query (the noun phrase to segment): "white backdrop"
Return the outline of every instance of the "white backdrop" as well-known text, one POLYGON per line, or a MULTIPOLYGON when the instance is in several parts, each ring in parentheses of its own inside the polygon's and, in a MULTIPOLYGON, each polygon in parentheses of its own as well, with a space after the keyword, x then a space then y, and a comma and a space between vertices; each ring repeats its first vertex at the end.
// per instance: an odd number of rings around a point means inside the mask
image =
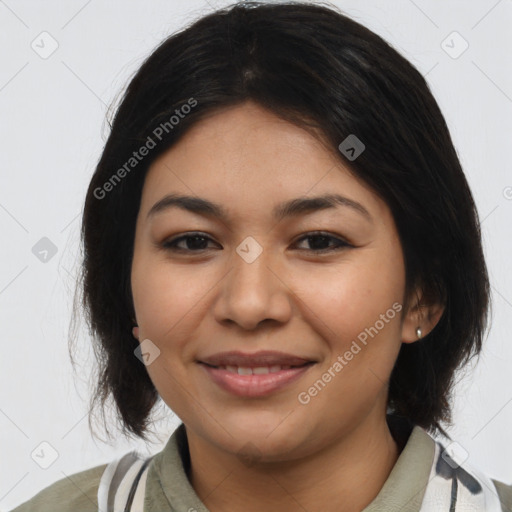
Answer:
MULTIPOLYGON (((231 2, 216 0, 139 0, 107 2, 96 0, 55 1, 0 0, 0 172, 1 180, 0 195, 0 316, 3 356, 0 360, 0 510, 9 510, 58 479, 109 461, 134 447, 143 453, 154 453, 162 448, 178 420, 170 414, 157 424, 161 439, 150 446, 121 438, 112 446, 91 438, 86 417, 88 393, 87 379, 92 361, 84 328, 80 361, 90 354, 75 380, 68 355, 67 340, 77 266, 80 216, 87 185, 107 136, 106 109, 144 59, 164 37, 203 14, 231 2), (50 248, 43 258, 40 247, 50 248)), ((512 336, 512 285, 511 262, 512 172, 509 157, 512 140, 511 0, 394 0, 340 0, 332 3, 385 38, 425 75, 447 121, 480 212, 493 295, 492 325, 479 365, 459 381, 454 398, 455 427, 447 431, 470 453, 470 460, 494 478, 512 484, 512 336)))

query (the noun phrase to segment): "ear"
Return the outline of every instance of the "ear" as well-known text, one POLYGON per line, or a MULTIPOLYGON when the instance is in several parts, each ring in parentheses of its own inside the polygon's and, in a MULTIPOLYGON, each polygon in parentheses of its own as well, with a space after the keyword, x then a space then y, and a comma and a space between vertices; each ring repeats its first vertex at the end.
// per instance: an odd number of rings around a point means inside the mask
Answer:
POLYGON ((139 328, 140 327, 137 326, 133 327, 132 332, 133 336, 137 339, 139 339, 139 328))
POLYGON ((444 305, 437 302, 432 302, 425 299, 421 289, 417 288, 413 296, 414 298, 411 302, 408 310, 404 315, 402 325, 401 338, 403 343, 412 343, 424 337, 432 331, 439 321, 444 311, 444 305), (419 338, 417 332, 418 327, 421 329, 421 337, 419 338))

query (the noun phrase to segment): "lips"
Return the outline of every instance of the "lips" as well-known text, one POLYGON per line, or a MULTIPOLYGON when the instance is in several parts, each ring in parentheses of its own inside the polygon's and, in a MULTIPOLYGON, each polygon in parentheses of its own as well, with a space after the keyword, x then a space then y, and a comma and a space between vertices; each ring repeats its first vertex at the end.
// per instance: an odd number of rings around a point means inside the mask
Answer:
POLYGON ((211 356, 204 357, 197 361, 201 367, 213 382, 225 391, 237 396, 247 398, 262 398, 286 387, 301 378, 317 361, 308 358, 275 351, 262 351, 254 353, 245 353, 234 351, 215 354, 211 356))
POLYGON ((298 367, 290 367, 286 369, 282 369, 276 372, 263 374, 232 372, 222 367, 215 367, 204 364, 199 365, 201 368, 217 386, 226 392, 239 397, 248 398, 263 398, 291 385, 307 373, 315 363, 311 363, 298 367))
POLYGON ((201 358, 198 362, 217 368, 222 367, 252 368, 275 367, 298 367, 309 363, 316 362, 315 360, 281 352, 273 351, 261 351, 254 353, 245 353, 237 351, 224 352, 201 358))

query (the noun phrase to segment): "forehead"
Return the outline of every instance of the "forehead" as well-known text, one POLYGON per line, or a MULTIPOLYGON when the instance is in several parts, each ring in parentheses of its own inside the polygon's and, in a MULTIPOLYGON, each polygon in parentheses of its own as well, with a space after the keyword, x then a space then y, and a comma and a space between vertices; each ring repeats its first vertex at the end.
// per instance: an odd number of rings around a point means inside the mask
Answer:
POLYGON ((202 197, 223 205, 227 211, 242 208, 244 212, 265 211, 271 214, 276 204, 298 197, 338 194, 364 204, 365 208, 381 215, 387 207, 366 184, 354 176, 343 162, 342 158, 330 151, 306 130, 284 120, 253 103, 246 103, 217 113, 196 123, 175 145, 153 162, 146 175, 140 212, 146 215, 155 202, 170 193, 202 197))

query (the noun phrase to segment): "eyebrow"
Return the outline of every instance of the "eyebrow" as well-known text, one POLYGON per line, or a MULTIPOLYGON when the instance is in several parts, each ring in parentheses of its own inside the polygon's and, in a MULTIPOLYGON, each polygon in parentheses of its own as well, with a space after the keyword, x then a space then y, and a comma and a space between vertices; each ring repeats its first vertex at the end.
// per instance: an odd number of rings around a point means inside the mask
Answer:
MULTIPOLYGON (((305 198, 298 198, 287 201, 276 206, 273 210, 273 217, 278 221, 291 217, 306 214, 339 206, 348 207, 362 215, 372 223, 373 218, 365 207, 359 203, 353 200, 338 194, 327 194, 321 196, 305 198)), ((177 207, 196 214, 215 217, 225 222, 229 221, 229 215, 226 209, 221 205, 206 199, 198 197, 174 194, 168 194, 155 203, 148 212, 147 219, 152 217, 173 207, 177 207)))

